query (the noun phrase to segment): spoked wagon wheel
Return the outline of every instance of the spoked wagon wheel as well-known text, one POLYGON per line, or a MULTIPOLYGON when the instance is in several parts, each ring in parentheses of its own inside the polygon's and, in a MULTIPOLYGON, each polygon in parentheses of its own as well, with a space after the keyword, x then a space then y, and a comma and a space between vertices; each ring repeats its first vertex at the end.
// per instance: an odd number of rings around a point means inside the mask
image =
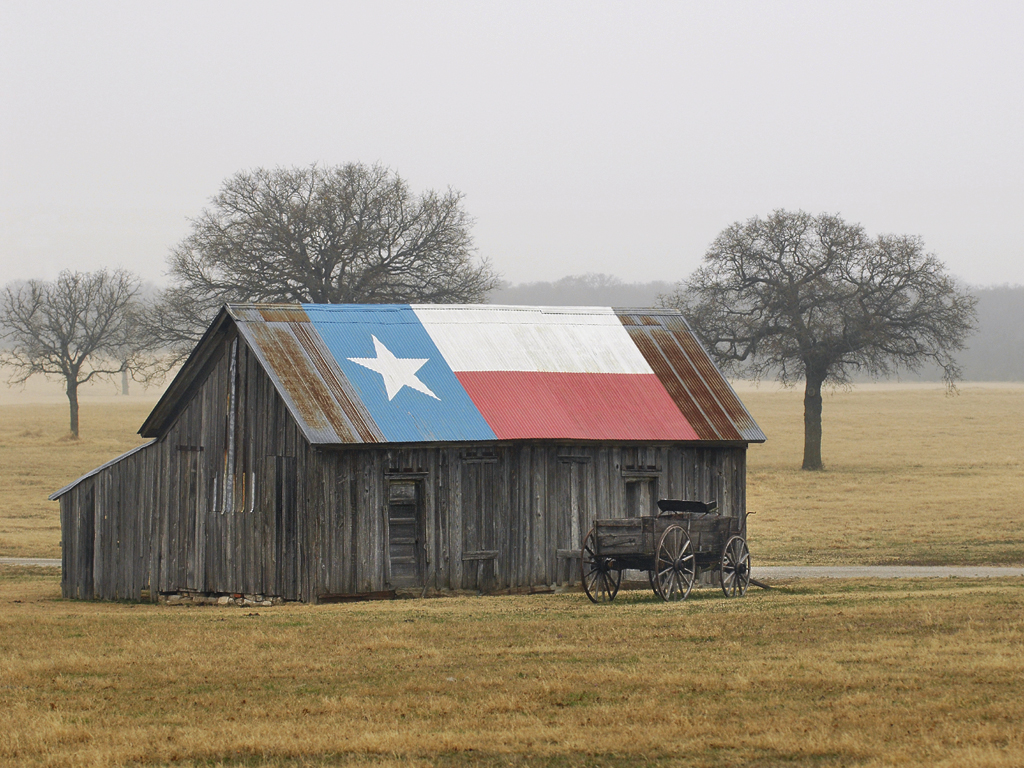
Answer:
POLYGON ((745 594, 750 582, 750 571, 751 561, 748 547, 744 539, 740 536, 733 536, 726 543, 722 552, 720 572, 721 584, 724 594, 728 597, 741 596, 745 594))
POLYGON ((685 530, 677 525, 670 525, 664 532, 658 542, 655 558, 655 568, 652 575, 652 584, 657 594, 665 601, 685 600, 693 586, 696 570, 696 563, 690 538, 685 530))
POLYGON ((621 571, 616 567, 613 559, 596 555, 596 533, 592 528, 584 540, 581 558, 581 571, 583 588, 589 599, 594 603, 609 602, 615 598, 620 585, 622 576, 621 571))

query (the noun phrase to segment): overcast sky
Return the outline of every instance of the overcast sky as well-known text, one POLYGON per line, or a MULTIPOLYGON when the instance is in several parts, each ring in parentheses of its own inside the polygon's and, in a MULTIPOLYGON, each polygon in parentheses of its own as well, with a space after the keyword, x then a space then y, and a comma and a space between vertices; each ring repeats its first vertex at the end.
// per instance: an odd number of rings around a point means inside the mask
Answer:
POLYGON ((871 232, 916 233, 961 278, 973 284, 1024 283, 1024 2, 854 2, 433 2, 19 2, 0 0, 0 280, 55 276, 61 268, 129 267, 151 280, 162 282, 166 255, 226 177, 244 168, 363 162, 386 163, 417 189, 454 187, 464 193, 479 251, 512 283, 587 272, 606 272, 630 281, 682 279, 696 266, 714 235, 730 223, 781 208, 837 212, 871 232))

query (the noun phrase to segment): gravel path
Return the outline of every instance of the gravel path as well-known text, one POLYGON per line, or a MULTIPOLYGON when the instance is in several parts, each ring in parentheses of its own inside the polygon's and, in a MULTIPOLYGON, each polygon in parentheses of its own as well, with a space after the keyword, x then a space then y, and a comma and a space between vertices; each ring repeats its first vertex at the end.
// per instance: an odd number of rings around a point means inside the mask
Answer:
POLYGON ((29 558, 20 558, 0 557, 0 565, 40 566, 45 567, 61 567, 61 559, 29 558))
MULTIPOLYGON (((782 579, 821 578, 943 578, 949 577, 968 578, 1024 577, 1024 566, 1005 567, 1001 566, 759 566, 755 565, 752 574, 755 579, 768 581, 782 579)), ((28 566, 61 567, 61 559, 25 558, 0 558, 0 564, 28 566)))
POLYGON ((811 578, 945 578, 949 577, 968 578, 1016 577, 1024 576, 1024 566, 1003 567, 999 566, 758 566, 754 564, 752 572, 753 578, 763 580, 811 578))

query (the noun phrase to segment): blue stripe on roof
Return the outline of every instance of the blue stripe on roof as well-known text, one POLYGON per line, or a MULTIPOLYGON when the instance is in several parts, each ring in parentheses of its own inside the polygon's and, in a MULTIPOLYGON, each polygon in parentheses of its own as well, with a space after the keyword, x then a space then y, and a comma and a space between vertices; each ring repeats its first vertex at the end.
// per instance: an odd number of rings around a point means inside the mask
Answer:
POLYGON ((307 305, 303 306, 314 327, 388 441, 397 442, 464 440, 495 440, 496 436, 475 406, 412 309, 409 305, 307 305), (414 374, 437 398, 405 385, 389 400, 382 374, 350 359, 374 359, 379 355, 372 338, 377 338, 398 360, 421 359, 427 360, 414 374))

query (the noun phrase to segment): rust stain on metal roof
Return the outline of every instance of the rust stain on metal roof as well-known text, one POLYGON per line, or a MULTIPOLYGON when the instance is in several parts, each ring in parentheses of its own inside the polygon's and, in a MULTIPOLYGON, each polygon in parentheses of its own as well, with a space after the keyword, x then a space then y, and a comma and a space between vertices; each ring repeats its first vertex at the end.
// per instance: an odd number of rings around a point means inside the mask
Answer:
POLYGON ((384 437, 311 324, 303 307, 286 305, 231 305, 230 309, 238 321, 239 328, 263 363, 269 375, 308 439, 315 444, 384 442, 384 437))
POLYGON ((266 361, 284 394, 292 403, 296 411, 295 416, 307 427, 307 431, 323 432, 328 430, 334 434, 334 441, 316 440, 312 442, 358 442, 357 436, 352 432, 337 402, 333 399, 288 327, 256 322, 245 324, 245 329, 252 337, 266 361))
POLYGON ((227 304, 228 313, 238 322, 261 322, 262 318, 259 312, 259 305, 249 305, 227 304))
POLYGON ((304 309, 298 305, 284 305, 280 306, 270 305, 266 305, 257 307, 260 315, 265 322, 309 323, 310 321, 304 309))
POLYGON ((711 384, 715 397, 730 420, 740 432, 744 439, 755 441, 763 441, 765 436, 732 388, 717 369, 682 317, 666 318, 665 325, 707 382, 711 384))
POLYGON ((363 442, 385 442, 384 436, 377 426, 320 337, 308 322, 302 324, 296 323, 290 327, 297 341, 316 370, 321 380, 348 419, 352 426, 363 442))
POLYGON ((711 423, 689 394, 682 380, 645 329, 637 325, 626 330, 674 402, 702 440, 719 440, 711 423))
POLYGON ((676 311, 620 310, 619 316, 631 337, 663 385, 702 439, 711 440, 760 442, 766 438, 726 380, 699 343, 683 317, 676 311))
POLYGON ((677 345, 678 338, 662 328, 650 330, 651 338, 668 360, 678 377, 682 380, 692 399, 696 402, 713 426, 717 439, 730 440, 738 440, 742 439, 736 428, 719 403, 712 388, 717 384, 725 382, 716 368, 709 377, 707 371, 694 366, 684 347, 677 345))

